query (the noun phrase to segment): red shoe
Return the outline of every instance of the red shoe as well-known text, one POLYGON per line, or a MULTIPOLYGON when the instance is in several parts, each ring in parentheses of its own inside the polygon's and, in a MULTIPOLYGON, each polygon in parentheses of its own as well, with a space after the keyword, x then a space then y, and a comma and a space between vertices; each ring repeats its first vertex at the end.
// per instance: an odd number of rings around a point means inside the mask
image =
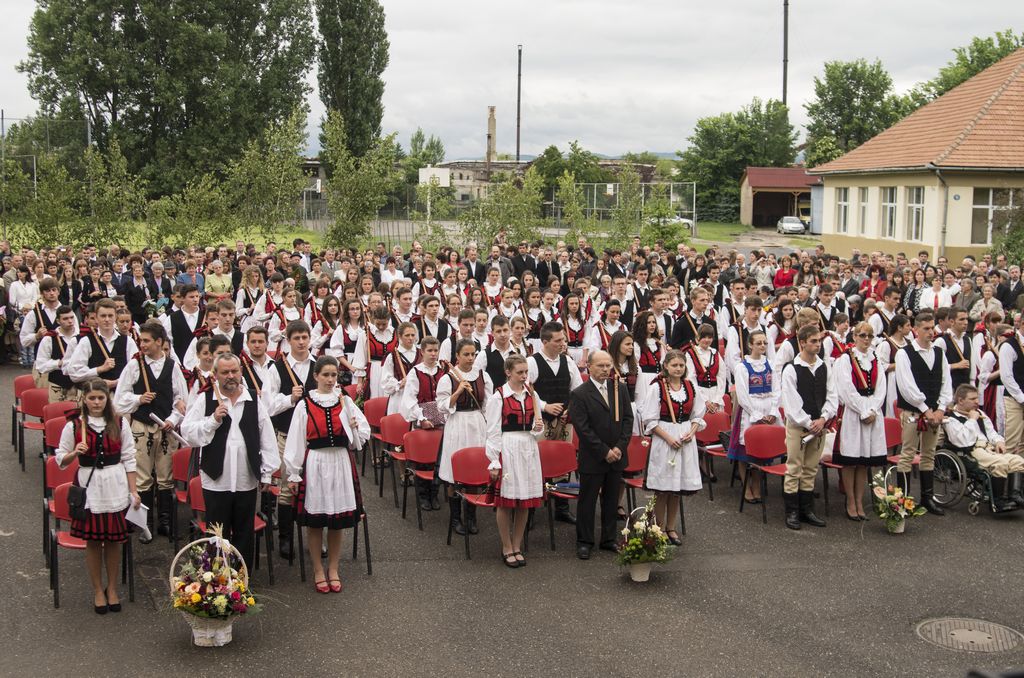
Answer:
POLYGON ((328 594, 331 589, 328 585, 327 580, 321 580, 316 582, 315 583, 315 590, 320 593, 324 594, 328 594))
POLYGON ((330 582, 330 591, 336 593, 340 593, 343 589, 342 583, 340 579, 331 579, 330 582))

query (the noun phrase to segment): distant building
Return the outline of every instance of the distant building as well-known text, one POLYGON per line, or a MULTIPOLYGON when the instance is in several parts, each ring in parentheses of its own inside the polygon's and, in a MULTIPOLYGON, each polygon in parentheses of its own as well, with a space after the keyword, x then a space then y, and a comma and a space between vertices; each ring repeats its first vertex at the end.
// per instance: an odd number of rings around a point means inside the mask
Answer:
POLYGON ((811 186, 820 182, 819 178, 808 175, 803 167, 746 167, 740 181, 740 222, 745 225, 759 227, 775 227, 779 219, 785 216, 798 216, 809 226, 811 217, 811 186))
POLYGON ((854 249, 914 253, 925 249, 934 256, 944 254, 953 262, 969 253, 979 255, 991 247, 993 230, 1000 228, 1000 214, 1024 203, 1024 47, 921 108, 844 156, 808 171, 823 178, 823 243, 828 251, 842 255, 854 249))

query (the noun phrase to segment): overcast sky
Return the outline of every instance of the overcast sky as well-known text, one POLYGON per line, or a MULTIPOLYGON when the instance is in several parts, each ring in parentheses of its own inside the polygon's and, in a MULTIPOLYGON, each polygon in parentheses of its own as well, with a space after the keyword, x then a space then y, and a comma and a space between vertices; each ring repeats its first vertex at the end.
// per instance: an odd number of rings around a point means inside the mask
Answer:
MULTIPOLYGON (((499 152, 515 152, 516 44, 524 44, 523 71, 522 154, 536 154, 552 143, 563 149, 575 138, 587 149, 610 155, 643 150, 670 152, 683 148, 697 118, 737 109, 755 96, 781 98, 782 0, 731 0, 724 2, 665 0, 522 0, 515 2, 452 0, 383 0, 391 49, 386 77, 384 131, 397 131, 404 147, 417 126, 442 138, 449 159, 483 157, 488 105, 497 105, 497 143, 499 152)), ((792 0, 790 8, 789 101, 796 124, 805 122, 804 104, 812 95, 813 78, 828 60, 881 59, 900 92, 934 75, 951 57, 953 48, 1006 28, 1024 29, 1024 1, 1007 0, 860 0, 856 2, 792 0)), ((26 56, 26 34, 35 3, 25 0, 0 0, 4 20, 0 25, 0 104, 9 118, 32 114, 37 109, 14 65, 26 56)), ((311 97, 313 123, 324 113, 314 88, 311 97)))

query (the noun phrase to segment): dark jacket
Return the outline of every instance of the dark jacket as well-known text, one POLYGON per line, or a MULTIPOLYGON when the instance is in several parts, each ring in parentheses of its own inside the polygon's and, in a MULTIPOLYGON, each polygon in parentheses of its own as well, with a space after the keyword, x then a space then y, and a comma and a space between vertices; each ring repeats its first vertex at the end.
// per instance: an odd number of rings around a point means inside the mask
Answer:
MULTIPOLYGON (((571 394, 569 405, 569 417, 579 439, 578 456, 579 473, 601 474, 613 470, 624 470, 628 464, 627 452, 632 432, 633 416, 629 394, 626 385, 617 382, 619 409, 619 422, 610 415, 610 409, 593 383, 588 381, 575 389, 571 394), (612 465, 606 461, 608 450, 617 446, 622 452, 621 458, 612 465)), ((610 402, 612 380, 608 380, 610 402)))

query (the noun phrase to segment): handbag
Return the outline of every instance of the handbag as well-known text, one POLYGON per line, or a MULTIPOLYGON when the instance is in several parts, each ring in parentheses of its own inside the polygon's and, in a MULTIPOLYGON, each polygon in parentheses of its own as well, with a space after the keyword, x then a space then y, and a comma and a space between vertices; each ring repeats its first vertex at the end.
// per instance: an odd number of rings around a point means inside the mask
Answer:
POLYGON ((97 466, 94 465, 90 473, 85 486, 72 485, 69 489, 67 496, 67 501, 71 518, 75 520, 83 521, 88 518, 89 513, 85 506, 87 497, 87 490, 97 466))
POLYGON ((433 401, 427 401, 421 405, 421 409, 423 418, 431 422, 435 428, 440 428, 444 426, 446 422, 448 414, 447 410, 442 409, 433 401))

